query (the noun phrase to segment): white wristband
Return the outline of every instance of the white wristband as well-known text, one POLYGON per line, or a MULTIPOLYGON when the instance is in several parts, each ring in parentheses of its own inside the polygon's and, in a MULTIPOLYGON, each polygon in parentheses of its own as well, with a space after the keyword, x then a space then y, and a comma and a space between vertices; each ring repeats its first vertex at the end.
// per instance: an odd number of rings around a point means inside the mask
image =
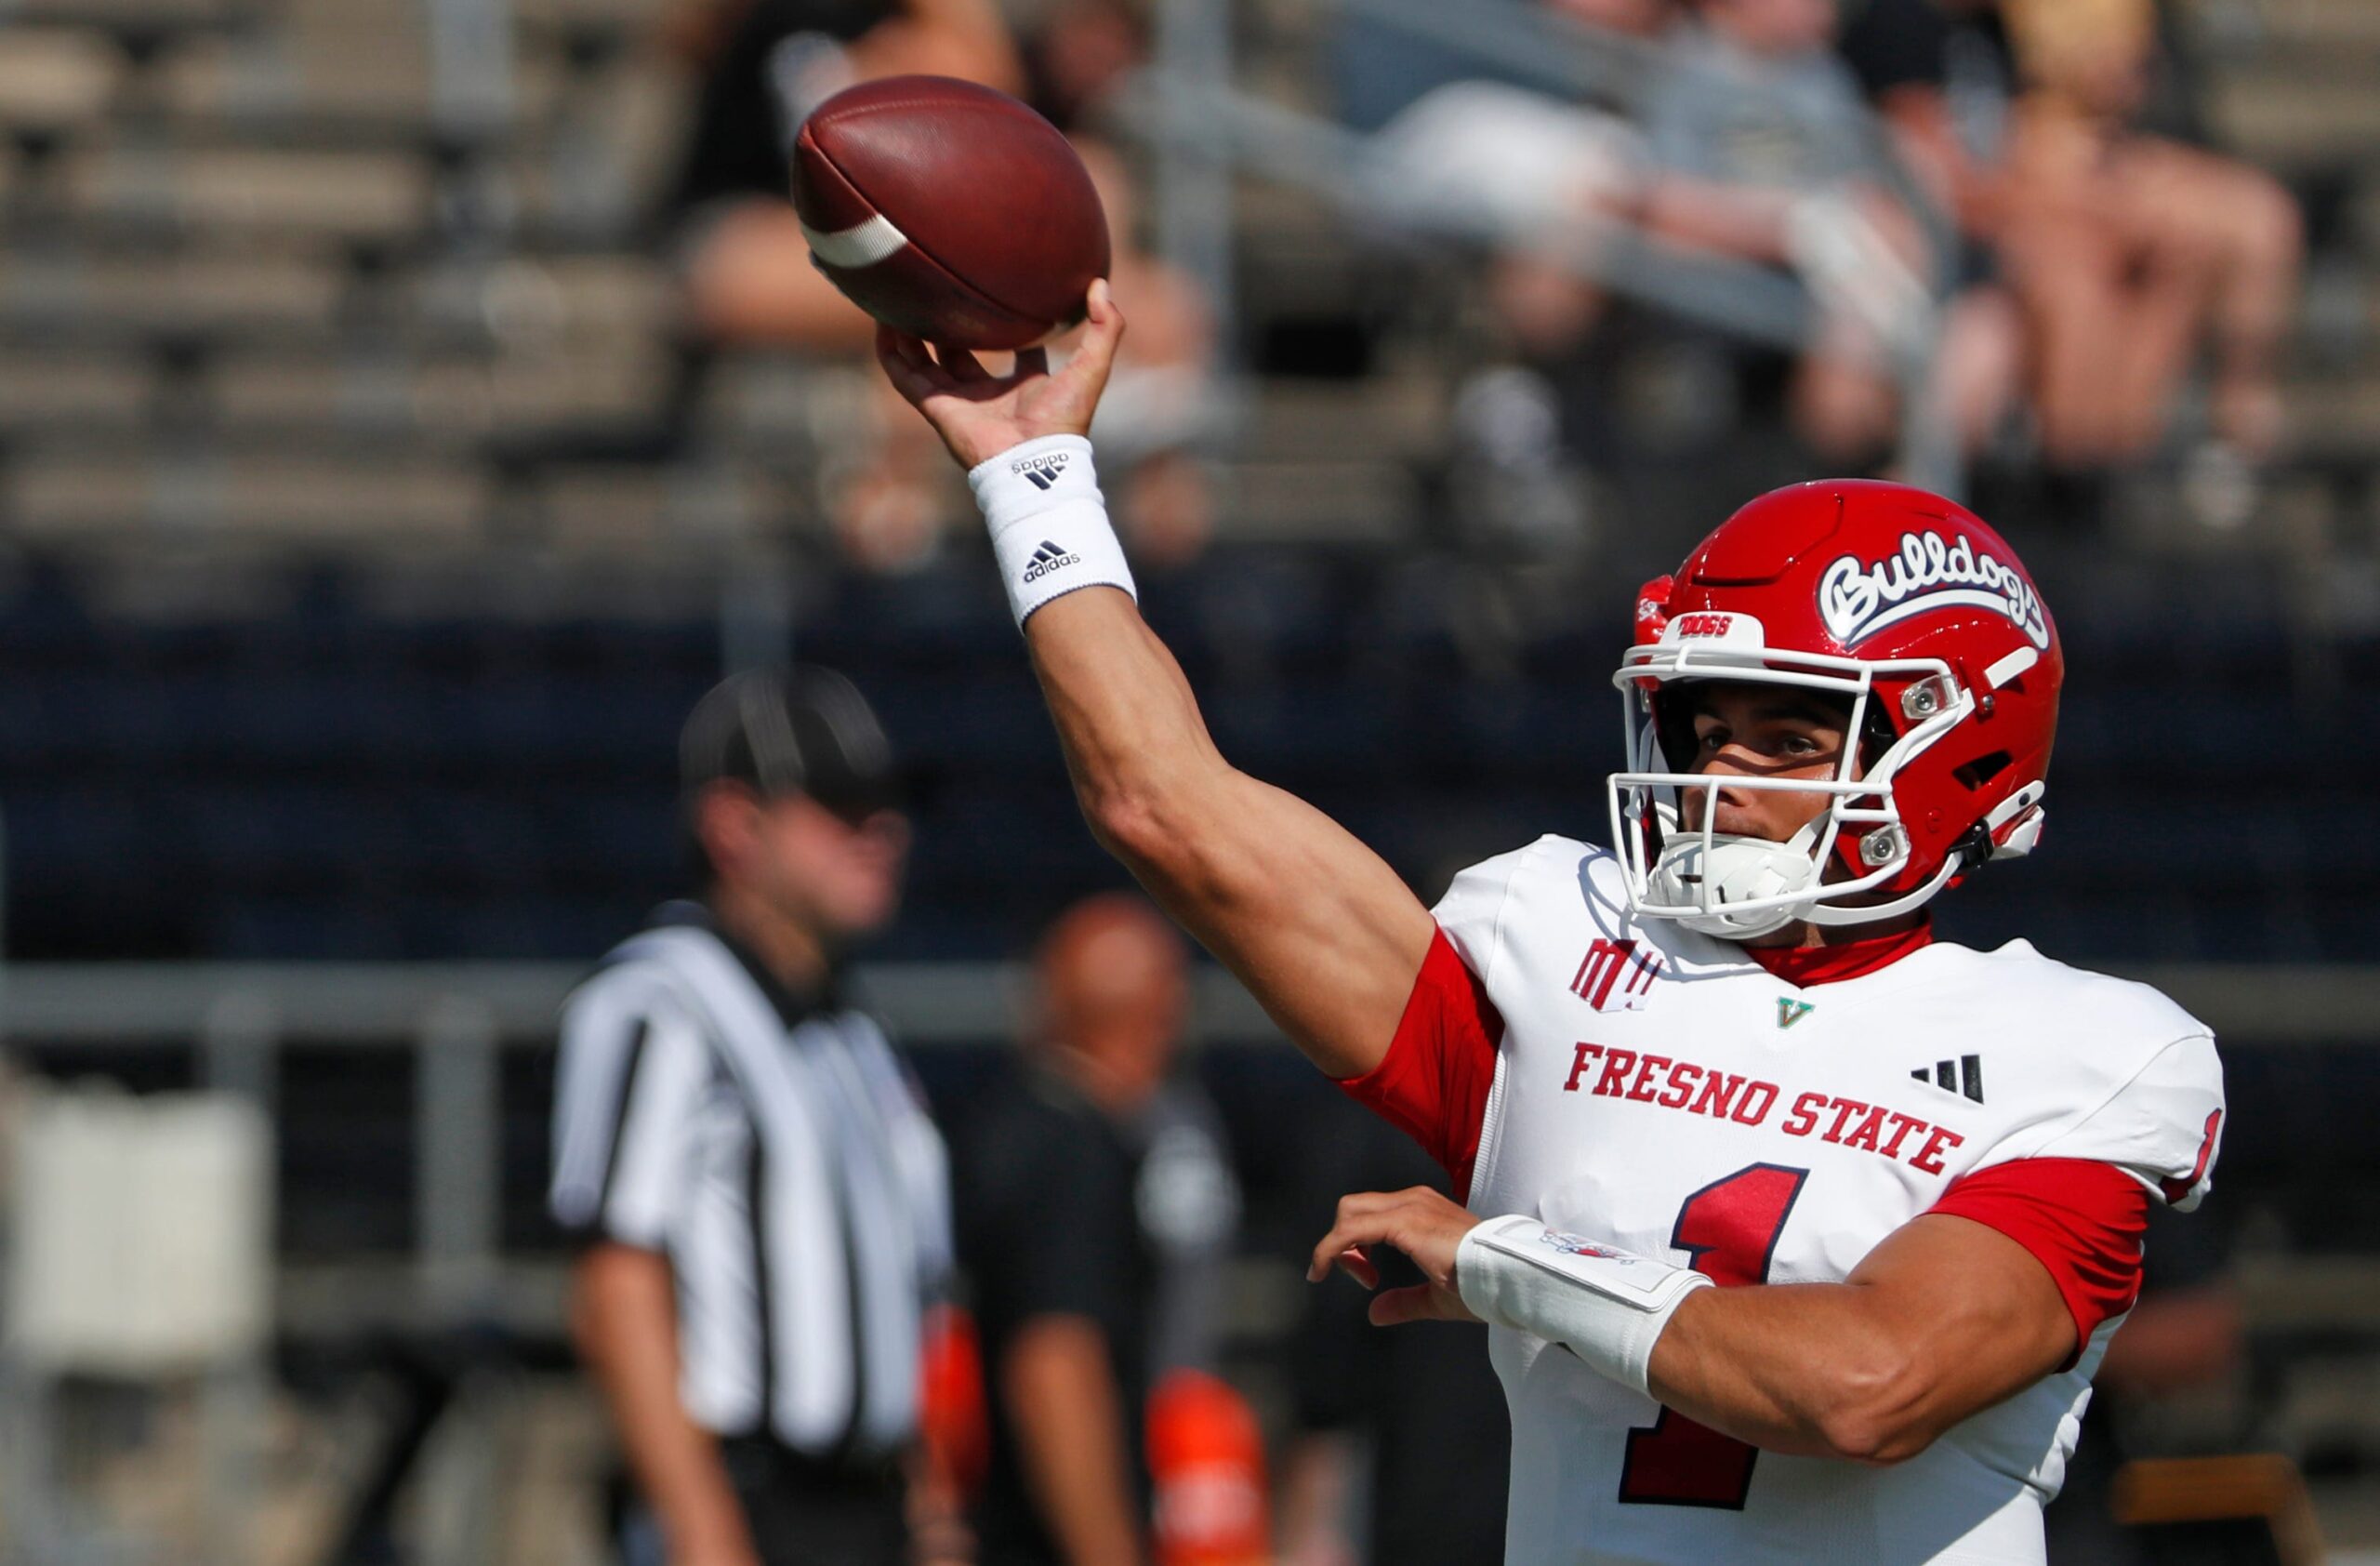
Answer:
POLYGON ((1025 442, 984 461, 969 472, 969 483, 986 524, 1016 622, 1021 629, 1034 611, 1056 598, 1088 586, 1111 585, 1136 598, 1135 588, 1120 545, 1107 517, 1095 474, 1091 442, 1079 436, 1059 435, 1025 442))
POLYGON ((1455 1269, 1458 1291, 1466 1307, 1488 1322, 1565 1344, 1596 1372, 1639 1392, 1648 1392, 1648 1366, 1654 1345, 1686 1294, 1713 1282, 1708 1276, 1554 1230, 1537 1218, 1514 1214, 1488 1221, 1470 1229, 1459 1245, 1455 1269))

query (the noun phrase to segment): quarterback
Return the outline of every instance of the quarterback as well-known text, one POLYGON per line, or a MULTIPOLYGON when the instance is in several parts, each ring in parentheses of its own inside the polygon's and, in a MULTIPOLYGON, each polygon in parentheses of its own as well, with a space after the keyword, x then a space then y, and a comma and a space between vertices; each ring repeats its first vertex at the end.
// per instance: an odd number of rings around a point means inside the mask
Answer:
POLYGON ((1635 642, 1616 666, 1626 752, 1609 785, 1610 849, 1553 835, 1463 871, 1434 910, 1334 821, 1220 757, 1177 665, 1140 617, 1084 438, 1123 322, 1099 284, 1083 348, 1056 374, 1032 351, 1007 375, 887 329, 878 346, 887 374, 966 466, 1090 825, 1173 915, 1231 968, 1314 1062, 1441 1160, 1464 1205, 1424 1190, 1349 1195, 1312 1260, 1374 1283, 1369 1247, 1404 1251, 1431 1281, 1374 1299, 1375 1321, 1482 1318, 1514 1418, 1507 1559, 1517 1564, 2043 1561, 2041 1508, 2057 1493, 2101 1354, 2136 1294, 2148 1204, 2193 1208, 2205 1193, 2224 1123, 2221 1071, 2208 1029, 2154 990, 2061 965, 2019 941, 1987 953, 1930 939, 1928 899, 2038 840, 2063 661, 2054 621, 2009 546, 1968 511, 1915 489, 1860 481, 1804 484, 1752 500, 1637 599, 1635 642))

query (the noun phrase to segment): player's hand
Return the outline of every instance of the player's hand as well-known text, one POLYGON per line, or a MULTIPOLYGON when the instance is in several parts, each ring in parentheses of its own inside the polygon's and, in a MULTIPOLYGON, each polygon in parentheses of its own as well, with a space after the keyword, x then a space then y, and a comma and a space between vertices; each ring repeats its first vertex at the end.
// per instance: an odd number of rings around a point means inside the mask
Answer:
POLYGON ((946 344, 930 345, 922 339, 880 325, 877 336, 877 355, 894 389, 928 419, 962 468, 970 469, 1024 441, 1059 434, 1085 435, 1106 383, 1125 324, 1104 279, 1092 282, 1088 296, 1088 325, 1073 356, 1052 375, 1045 348, 1020 350, 1012 373, 995 378, 969 352, 946 344))
POLYGON ((1394 1193, 1356 1193, 1340 1201, 1334 1226, 1315 1249, 1307 1274, 1308 1281, 1320 1281, 1336 1266, 1368 1289, 1377 1290, 1381 1278, 1365 1248, 1383 1244, 1402 1253, 1425 1274, 1427 1283, 1379 1293, 1369 1305, 1368 1319, 1378 1326, 1428 1320, 1478 1320, 1462 1303, 1455 1283, 1455 1257, 1462 1237, 1480 1220, 1442 1194, 1423 1186, 1394 1193))

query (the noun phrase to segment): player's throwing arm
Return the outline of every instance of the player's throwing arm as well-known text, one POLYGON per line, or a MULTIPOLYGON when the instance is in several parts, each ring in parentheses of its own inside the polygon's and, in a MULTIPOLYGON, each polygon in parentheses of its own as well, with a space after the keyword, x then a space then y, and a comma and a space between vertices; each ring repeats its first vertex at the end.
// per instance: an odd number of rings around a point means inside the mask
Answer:
POLYGON ((1435 934, 1430 914, 1385 863, 1330 819, 1292 796, 1236 771, 1216 751, 1180 667, 1139 616, 1130 575, 1105 513, 1086 433, 1125 326, 1104 282, 1092 285, 1081 349, 1054 375, 1039 349, 1020 352, 1013 373, 995 378, 969 352, 880 328, 878 355, 896 389, 929 419, 968 473, 992 534, 996 556, 1063 745, 1078 799, 1093 831, 1170 912, 1235 973, 1289 1037, 1329 1074, 1345 1079, 1369 1070, 1382 1056, 1435 934))

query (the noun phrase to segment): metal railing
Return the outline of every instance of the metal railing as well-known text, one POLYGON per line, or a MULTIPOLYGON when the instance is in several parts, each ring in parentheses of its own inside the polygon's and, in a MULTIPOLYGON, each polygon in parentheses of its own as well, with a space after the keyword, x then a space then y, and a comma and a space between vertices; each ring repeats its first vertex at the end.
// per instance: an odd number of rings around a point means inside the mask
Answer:
MULTIPOLYGON (((419 1056, 410 1116, 416 1156, 413 1268, 423 1306, 463 1307, 494 1278, 499 1253, 499 1066, 503 1052, 549 1048, 557 1009, 585 964, 456 962, 416 963, 103 963, 10 965, 0 1016, 0 1046, 38 1044, 46 1056, 135 1047, 191 1052, 199 1086, 240 1094, 274 1111, 279 1052, 290 1040, 318 1048, 406 1048, 419 1056)), ((2188 964, 2141 967, 2127 974, 2156 986, 2214 1028, 2229 1050, 2279 1048, 2366 1037, 2380 1002, 2380 966, 2188 964)), ((994 1042, 1013 1035, 1023 1015, 1028 975, 1011 963, 925 962, 862 967, 857 981, 906 1046, 922 1050, 994 1042)), ((1193 1044, 1270 1044, 1279 1037, 1259 1006, 1227 974, 1208 967, 1199 973, 1189 1035, 1193 1044)))

